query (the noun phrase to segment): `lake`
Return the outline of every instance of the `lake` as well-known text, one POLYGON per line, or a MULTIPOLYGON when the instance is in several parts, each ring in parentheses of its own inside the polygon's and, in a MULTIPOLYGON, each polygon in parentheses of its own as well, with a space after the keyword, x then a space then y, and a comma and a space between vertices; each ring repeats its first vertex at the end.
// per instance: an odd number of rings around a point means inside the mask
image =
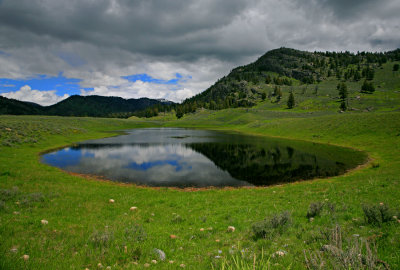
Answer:
POLYGON ((367 157, 365 153, 346 148, 321 144, 244 135, 238 133, 177 128, 146 128, 126 131, 126 134, 114 137, 87 141, 56 151, 44 154, 41 158, 43 162, 70 172, 97 176, 114 181, 154 187, 216 187, 265 186, 309 179, 339 175, 365 162, 367 157))

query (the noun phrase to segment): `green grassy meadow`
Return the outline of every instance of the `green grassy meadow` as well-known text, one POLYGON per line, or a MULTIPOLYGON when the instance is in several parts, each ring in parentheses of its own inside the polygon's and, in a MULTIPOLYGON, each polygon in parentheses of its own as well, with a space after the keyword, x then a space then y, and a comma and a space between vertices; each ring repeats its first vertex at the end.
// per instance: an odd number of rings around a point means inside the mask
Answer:
POLYGON ((362 255, 368 257, 368 250, 376 251, 375 267, 384 269, 385 263, 392 269, 400 268, 400 223, 393 218, 375 224, 364 218, 363 205, 377 206, 381 203, 389 208, 386 212, 400 217, 400 112, 374 112, 328 113, 279 110, 263 110, 257 106, 250 109, 229 109, 215 112, 204 110, 177 120, 159 118, 146 121, 138 119, 121 120, 113 119, 26 116, 0 116, 0 269, 140 269, 144 268, 157 269, 302 269, 324 262, 322 268, 350 269, 341 265, 341 257, 319 252, 322 246, 332 243, 336 226, 340 226, 343 253, 350 254, 351 249, 361 244, 362 255), (342 176, 261 188, 186 190, 167 188, 153 189, 120 184, 72 175, 40 163, 40 153, 87 139, 116 135, 119 130, 154 126, 168 126, 231 130, 246 133, 331 144, 355 148, 366 152, 370 159, 369 163, 342 176), (252 225, 265 219, 266 229, 263 236, 257 238, 252 225), (273 215, 278 215, 289 211, 290 220, 286 222, 268 222, 273 215), (322 205, 322 210, 307 217, 310 204, 322 205), (166 261, 161 261, 153 249, 165 251, 166 261), (228 232, 228 226, 235 226, 235 232, 228 232), (40 220, 47 220, 49 224, 42 224, 40 220), (27 260, 22 259, 25 254, 30 256, 27 260), (137 210, 129 211, 135 205, 137 210), (369 249, 364 245, 367 240, 369 249))

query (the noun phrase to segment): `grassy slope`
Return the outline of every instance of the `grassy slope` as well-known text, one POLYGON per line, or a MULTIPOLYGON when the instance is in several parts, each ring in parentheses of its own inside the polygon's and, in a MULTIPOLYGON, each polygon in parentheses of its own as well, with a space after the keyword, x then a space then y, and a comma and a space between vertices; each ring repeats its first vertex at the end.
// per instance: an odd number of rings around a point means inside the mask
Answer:
POLYGON ((380 259, 388 262, 393 269, 400 267, 400 237, 397 223, 388 223, 379 228, 364 223, 361 204, 384 202, 395 209, 400 203, 399 171, 400 113, 359 113, 316 116, 312 114, 282 111, 270 112, 235 109, 189 115, 168 125, 238 130, 243 132, 322 142, 348 146, 367 151, 378 167, 374 169, 371 165, 343 176, 259 189, 230 189, 184 192, 171 189, 145 189, 99 181, 73 176, 39 162, 38 152, 90 138, 108 136, 112 134, 106 131, 157 125, 161 122, 146 123, 141 121, 83 118, 39 117, 20 117, 4 116, 0 117, 1 140, 14 145, 0 148, 0 186, 5 204, 0 211, 0 269, 72 269, 96 268, 98 263, 118 269, 137 267, 132 263, 137 260, 140 267, 156 258, 151 251, 158 247, 166 252, 168 260, 174 260, 173 264, 164 261, 150 267, 159 269, 176 269, 183 263, 190 269, 209 269, 211 264, 220 265, 222 259, 214 259, 220 249, 223 257, 232 262, 231 250, 238 255, 238 247, 247 249, 248 263, 252 265, 254 252, 259 263, 262 252, 274 268, 305 268, 303 249, 318 250, 326 241, 321 238, 321 232, 337 223, 341 225, 346 239, 357 233, 363 238, 369 237, 376 240, 380 259), (292 212, 292 225, 280 235, 273 236, 269 239, 253 241, 250 224, 285 210, 292 212), (333 215, 325 212, 310 223, 305 216, 310 202, 327 200, 336 204, 336 211, 333 215), (287 256, 272 259, 271 254, 281 249, 287 251, 287 256), (17 185, 19 193, 7 196, 3 189, 11 189, 17 185), (226 228, 230 225, 237 227, 235 233, 227 233, 226 228), (24 254, 30 254, 30 259, 26 262, 20 257, 24 254), (27 136, 33 136, 36 141, 23 142, 27 136), (43 226, 40 222, 41 218, 48 220, 50 224, 43 226), (130 206, 137 206, 139 211, 129 212, 130 206), (146 236, 145 241, 138 241, 145 235, 138 228, 143 228, 146 236), (178 239, 169 239, 170 234, 178 235, 178 239), (15 254, 9 250, 14 247, 19 248, 15 254), (116 199, 114 204, 107 203, 110 198, 116 199), (200 228, 207 229, 201 233, 200 228))

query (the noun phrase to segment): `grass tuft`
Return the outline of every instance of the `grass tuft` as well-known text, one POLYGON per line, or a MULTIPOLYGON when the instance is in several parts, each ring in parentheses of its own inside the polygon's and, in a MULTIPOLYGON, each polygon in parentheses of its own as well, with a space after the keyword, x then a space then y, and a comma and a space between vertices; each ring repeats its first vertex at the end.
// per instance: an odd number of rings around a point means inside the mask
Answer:
POLYGON ((291 221, 291 216, 290 212, 286 211, 283 212, 275 215, 274 214, 271 218, 267 218, 261 221, 257 222, 252 225, 252 231, 254 235, 254 239, 267 238, 272 238, 278 231, 278 233, 282 233, 283 232, 283 228, 287 227, 290 223, 291 221))

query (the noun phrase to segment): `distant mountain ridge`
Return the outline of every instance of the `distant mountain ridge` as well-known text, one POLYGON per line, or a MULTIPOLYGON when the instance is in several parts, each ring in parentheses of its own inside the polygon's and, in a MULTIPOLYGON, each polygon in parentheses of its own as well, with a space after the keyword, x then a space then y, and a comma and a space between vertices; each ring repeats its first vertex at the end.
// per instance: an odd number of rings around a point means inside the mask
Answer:
POLYGON ((128 118, 135 112, 144 110, 150 107, 167 104, 174 104, 173 102, 165 100, 158 100, 146 98, 132 99, 126 99, 119 97, 109 97, 93 95, 94 96, 85 96, 73 95, 62 101, 50 106, 42 106, 31 102, 27 102, 10 99, 0 96, 0 114, 27 115, 46 115, 69 116, 111 117, 128 118))

